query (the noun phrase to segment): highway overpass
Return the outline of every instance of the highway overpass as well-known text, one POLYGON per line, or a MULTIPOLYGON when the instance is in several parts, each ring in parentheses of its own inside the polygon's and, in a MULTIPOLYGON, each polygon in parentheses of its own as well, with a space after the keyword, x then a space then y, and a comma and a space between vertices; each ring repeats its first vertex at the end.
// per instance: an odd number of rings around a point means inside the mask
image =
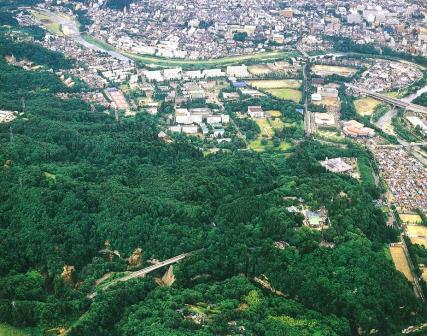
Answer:
MULTIPOLYGON (((125 276, 115 279, 107 284, 108 285, 103 286, 101 290, 104 290, 111 286, 120 282, 124 282, 134 278, 144 277, 145 275, 158 269, 178 262, 191 255, 194 252, 188 252, 190 253, 185 253, 163 261, 156 264, 137 271, 131 273, 125 276)), ((92 299, 97 295, 97 291, 96 291, 86 296, 90 299, 92 299)))
POLYGON ((411 103, 403 101, 399 99, 391 97, 386 95, 371 91, 346 83, 345 85, 346 87, 364 94, 371 97, 392 105, 406 109, 412 111, 416 113, 425 114, 427 115, 427 107, 425 107, 411 103))

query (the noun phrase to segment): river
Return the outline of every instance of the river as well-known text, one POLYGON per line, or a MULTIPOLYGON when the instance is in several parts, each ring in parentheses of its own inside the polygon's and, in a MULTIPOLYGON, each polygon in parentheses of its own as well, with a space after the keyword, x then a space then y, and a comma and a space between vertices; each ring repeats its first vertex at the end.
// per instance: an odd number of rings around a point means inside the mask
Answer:
POLYGON ((62 29, 67 31, 65 35, 66 37, 71 39, 87 48, 101 52, 106 53, 113 57, 122 61, 127 61, 131 62, 132 60, 118 52, 106 49, 94 44, 87 41, 82 37, 77 25, 76 21, 68 17, 57 14, 47 10, 38 10, 49 17, 53 21, 58 23, 62 25, 62 29))
POLYGON ((401 99, 403 101, 411 103, 409 102, 411 102, 420 96, 424 93, 427 93, 427 85, 420 89, 416 92, 408 96, 401 99))

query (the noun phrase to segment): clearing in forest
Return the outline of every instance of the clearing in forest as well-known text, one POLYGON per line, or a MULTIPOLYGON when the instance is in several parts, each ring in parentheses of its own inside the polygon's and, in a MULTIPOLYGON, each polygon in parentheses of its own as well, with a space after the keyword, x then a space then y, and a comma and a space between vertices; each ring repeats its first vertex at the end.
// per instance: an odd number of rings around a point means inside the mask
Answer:
POLYGON ((279 110, 269 110, 267 111, 266 112, 267 116, 271 117, 272 118, 279 118, 283 115, 282 114, 279 110))
POLYGON ((256 117, 255 121, 258 125, 260 128, 261 132, 261 136, 264 137, 271 139, 273 137, 274 133, 274 131, 267 119, 257 118, 256 117))
POLYGON ((30 333, 25 331, 26 330, 19 329, 6 324, 0 324, 0 335, 3 336, 25 336, 30 335, 30 333))

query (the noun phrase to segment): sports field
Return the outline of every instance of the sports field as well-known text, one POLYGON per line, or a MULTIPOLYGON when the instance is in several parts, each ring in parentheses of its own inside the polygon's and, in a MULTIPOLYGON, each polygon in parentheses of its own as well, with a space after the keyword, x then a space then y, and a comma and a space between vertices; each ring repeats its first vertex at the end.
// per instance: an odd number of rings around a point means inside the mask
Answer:
POLYGON ((267 65, 263 64, 258 64, 254 65, 248 66, 248 70, 251 74, 256 76, 260 76, 268 74, 272 72, 270 68, 267 65))
POLYGON ((410 269, 406 255, 402 246, 398 245, 394 246, 389 247, 392 258, 394 263, 397 270, 404 274, 407 279, 411 282, 415 281, 414 280, 411 272, 410 269))
POLYGON ((300 88, 302 84, 301 80, 291 79, 286 79, 282 80, 254 80, 246 81, 250 84, 258 89, 276 89, 285 88, 298 89, 300 88))
POLYGON ((366 97, 364 98, 356 99, 354 102, 355 107, 358 114, 364 116, 369 116, 374 112, 376 107, 382 103, 380 101, 370 97, 366 97))
POLYGON ((356 73, 358 71, 354 68, 341 66, 321 65, 314 65, 312 68, 312 72, 317 75, 322 76, 332 75, 334 74, 346 77, 350 76, 356 73))
POLYGON ((286 100, 291 100, 297 103, 301 101, 302 95, 301 91, 295 89, 285 88, 282 88, 278 89, 272 89, 264 90, 269 93, 275 97, 286 100))
POLYGON ((322 100, 320 101, 314 101, 313 103, 316 105, 323 105, 331 107, 339 108, 340 106, 340 102, 338 98, 332 97, 322 97, 322 100))
POLYGON ((399 213, 399 216, 400 218, 403 223, 412 224, 421 224, 422 222, 422 218, 417 214, 411 214, 399 213))
POLYGON ((264 91, 271 94, 275 97, 286 100, 291 100, 296 102, 300 102, 302 95, 301 91, 299 89, 302 83, 301 80, 293 79, 286 79, 282 80, 254 80, 248 81, 249 84, 256 88, 264 91))
POLYGON ((406 231, 409 237, 410 236, 426 236, 427 238, 427 228, 426 226, 414 224, 415 225, 409 225, 406 227, 406 231))
POLYGON ((426 249, 427 247, 427 238, 419 237, 410 237, 411 243, 413 244, 417 244, 425 247, 426 249))

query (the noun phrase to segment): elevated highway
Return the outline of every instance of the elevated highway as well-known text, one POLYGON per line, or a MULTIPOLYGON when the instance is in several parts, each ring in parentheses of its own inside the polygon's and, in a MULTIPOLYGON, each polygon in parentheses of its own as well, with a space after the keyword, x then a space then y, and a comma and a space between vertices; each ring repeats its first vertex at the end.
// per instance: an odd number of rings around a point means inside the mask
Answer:
POLYGON ((409 143, 410 142, 403 144, 395 144, 379 145, 375 145, 375 148, 400 148, 422 146, 427 146, 427 142, 415 142, 409 143))
POLYGON ((413 112, 427 115, 427 107, 425 107, 418 105, 405 101, 382 94, 364 89, 347 83, 345 85, 346 87, 364 94, 371 97, 392 105, 403 108, 407 110, 413 111, 413 112))
MULTIPOLYGON (((118 283, 119 282, 124 282, 129 280, 135 278, 143 277, 149 273, 154 271, 160 268, 176 263, 191 255, 194 252, 188 252, 190 253, 185 253, 163 261, 156 264, 137 271, 131 273, 125 276, 115 279, 104 286, 99 290, 105 290, 109 287, 118 283)), ((94 299, 98 292, 96 291, 86 296, 90 299, 94 299)))

